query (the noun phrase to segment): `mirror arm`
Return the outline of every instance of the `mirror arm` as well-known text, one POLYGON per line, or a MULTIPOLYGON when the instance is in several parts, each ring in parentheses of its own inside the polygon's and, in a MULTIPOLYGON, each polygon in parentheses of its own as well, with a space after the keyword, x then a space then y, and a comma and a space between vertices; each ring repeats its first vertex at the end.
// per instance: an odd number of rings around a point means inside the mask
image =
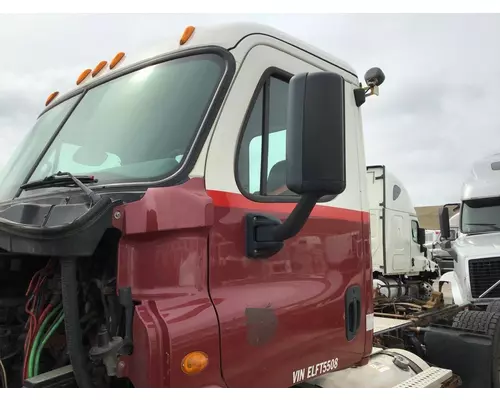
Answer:
POLYGON ((320 195, 308 193, 302 196, 290 215, 282 224, 271 226, 262 226, 257 228, 256 235, 257 241, 268 242, 266 241, 281 242, 297 235, 303 227, 308 219, 315 205, 322 196, 320 195))

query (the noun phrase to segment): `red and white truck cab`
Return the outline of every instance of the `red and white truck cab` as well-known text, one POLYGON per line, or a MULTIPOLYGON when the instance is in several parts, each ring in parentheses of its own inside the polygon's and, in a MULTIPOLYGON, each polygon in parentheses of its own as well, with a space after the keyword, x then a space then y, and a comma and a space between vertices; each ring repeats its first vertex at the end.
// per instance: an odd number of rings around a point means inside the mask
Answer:
POLYGON ((21 337, 25 345, 7 365, 8 381, 31 387, 71 385, 73 377, 79 387, 131 385, 137 387, 289 387, 304 384, 320 376, 367 362, 371 354, 374 325, 370 233, 365 154, 360 108, 368 94, 376 94, 385 77, 377 67, 366 74, 367 87, 363 87, 352 67, 324 52, 273 29, 253 24, 240 24, 206 29, 190 27, 170 46, 159 46, 134 59, 122 52, 79 75, 76 88, 67 94, 54 93, 47 99, 46 108, 0 175, 0 259, 5 272, 0 295, 26 299, 27 332, 13 323, 8 343, 14 350, 21 337), (62 353, 43 346, 59 337, 62 353), (56 321, 49 330, 46 321, 56 321))

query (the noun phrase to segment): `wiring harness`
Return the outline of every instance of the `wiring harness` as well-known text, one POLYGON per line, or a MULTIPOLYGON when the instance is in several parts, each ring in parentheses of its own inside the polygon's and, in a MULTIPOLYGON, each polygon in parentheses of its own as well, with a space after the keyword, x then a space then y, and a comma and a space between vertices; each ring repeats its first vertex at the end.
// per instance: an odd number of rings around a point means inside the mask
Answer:
POLYGON ((47 289, 50 282, 53 284, 58 281, 54 275, 54 268, 57 262, 51 259, 45 267, 33 275, 26 294, 27 300, 25 310, 29 317, 28 320, 27 333, 24 346, 23 380, 39 375, 41 351, 46 345, 49 340, 61 325, 64 318, 64 313, 62 309, 61 297, 57 291, 47 289))

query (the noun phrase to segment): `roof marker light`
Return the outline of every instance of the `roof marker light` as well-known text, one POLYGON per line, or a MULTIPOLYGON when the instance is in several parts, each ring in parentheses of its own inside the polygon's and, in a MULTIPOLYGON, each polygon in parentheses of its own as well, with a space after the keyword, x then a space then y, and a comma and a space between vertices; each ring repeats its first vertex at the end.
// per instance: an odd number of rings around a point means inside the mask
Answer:
POLYGON ((124 52, 121 52, 117 53, 110 63, 109 67, 110 69, 114 69, 124 58, 125 57, 125 53, 124 52))
POLYGON ((45 106, 47 106, 58 96, 59 92, 57 91, 54 92, 48 96, 47 100, 46 98, 45 106))
POLYGON ((180 45, 184 45, 192 36, 195 30, 195 27, 191 26, 187 26, 189 27, 186 27, 180 39, 180 45))
POLYGON ((79 85, 91 74, 92 70, 90 69, 86 69, 81 73, 76 82, 77 85, 79 85))
POLYGON ((98 75, 104 68, 107 64, 107 61, 102 61, 98 63, 92 72, 92 77, 94 77, 98 75))

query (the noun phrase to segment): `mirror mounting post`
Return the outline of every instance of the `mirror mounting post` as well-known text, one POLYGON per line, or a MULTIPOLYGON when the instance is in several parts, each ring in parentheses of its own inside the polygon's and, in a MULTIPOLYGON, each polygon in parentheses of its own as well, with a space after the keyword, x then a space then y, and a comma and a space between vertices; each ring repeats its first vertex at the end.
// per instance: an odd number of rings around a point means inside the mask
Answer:
MULTIPOLYGON (((321 197, 317 195, 308 193, 302 196, 300 200, 288 218, 284 222, 284 223, 272 229, 271 234, 274 240, 280 241, 284 241, 298 234, 305 224, 309 217, 315 205, 321 197)), ((260 240, 259 232, 257 232, 257 239, 260 240)))

